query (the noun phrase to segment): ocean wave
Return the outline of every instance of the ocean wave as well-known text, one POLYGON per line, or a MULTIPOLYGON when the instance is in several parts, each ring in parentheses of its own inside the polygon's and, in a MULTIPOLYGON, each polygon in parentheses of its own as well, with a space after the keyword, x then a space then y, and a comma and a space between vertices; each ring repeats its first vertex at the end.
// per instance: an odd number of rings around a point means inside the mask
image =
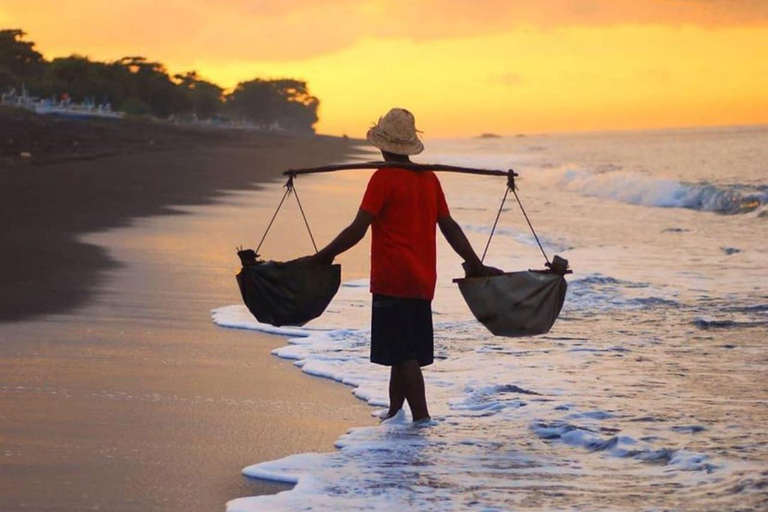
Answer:
POLYGON ((710 318, 698 317, 693 320, 693 325, 702 330, 732 329, 762 327, 768 325, 768 320, 736 320, 732 319, 710 318))
POLYGON ((570 280, 564 307, 564 311, 570 311, 597 310, 602 311, 618 309, 633 310, 664 308, 679 308, 680 304, 675 300, 658 295, 661 291, 644 282, 636 282, 618 279, 598 273, 570 280))
MULTIPOLYGON (((743 313, 750 314, 759 314, 764 313, 768 317, 768 304, 756 304, 752 305, 722 306, 723 311, 743 313)), ((768 300, 768 296, 764 299, 768 300)))
MULTIPOLYGON (((589 452, 603 452, 614 457, 625 458, 632 458, 645 462, 667 466, 678 471, 703 471, 710 473, 722 467, 707 455, 690 451, 665 448, 657 448, 626 435, 612 435, 606 436, 588 427, 576 425, 566 421, 547 422, 543 421, 534 421, 530 426, 531 430, 540 438, 550 441, 560 441, 567 445, 581 448, 589 452)), ((591 416, 596 419, 611 418, 610 414, 591 416)))
MULTIPOLYGON (((724 330, 763 327, 768 326, 768 304, 752 302, 756 299, 728 297, 724 300, 705 301, 696 307, 697 316, 693 317, 692 324, 700 330, 724 330)), ((765 297, 756 300, 766 299, 765 297)))
POLYGON ((737 184, 725 186, 708 183, 687 183, 619 170, 591 169, 576 167, 560 167, 553 169, 543 169, 539 172, 526 174, 526 179, 577 192, 587 196, 597 197, 646 206, 672 208, 681 208, 725 214, 745 214, 761 209, 768 203, 768 187, 737 184))

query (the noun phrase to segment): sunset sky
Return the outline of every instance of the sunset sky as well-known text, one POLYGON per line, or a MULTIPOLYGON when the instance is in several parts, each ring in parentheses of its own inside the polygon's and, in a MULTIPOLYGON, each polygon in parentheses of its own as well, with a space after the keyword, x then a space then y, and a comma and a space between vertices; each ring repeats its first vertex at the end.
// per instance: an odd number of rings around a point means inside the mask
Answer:
POLYGON ((3 0, 0 4, 0 28, 23 28, 47 58, 78 53, 99 60, 114 60, 127 55, 140 55, 165 63, 172 73, 193 69, 226 88, 253 77, 307 79, 311 91, 321 99, 319 133, 360 135, 392 105, 411 109, 426 137, 465 136, 486 132, 519 133, 768 123, 768 0, 216 0, 68 0, 3 0))

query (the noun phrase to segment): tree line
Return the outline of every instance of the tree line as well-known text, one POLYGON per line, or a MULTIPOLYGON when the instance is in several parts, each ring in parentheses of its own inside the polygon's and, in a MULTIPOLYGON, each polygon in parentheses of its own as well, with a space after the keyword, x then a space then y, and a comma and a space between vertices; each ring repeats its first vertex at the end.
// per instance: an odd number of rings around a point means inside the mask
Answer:
POLYGON ((131 115, 151 115, 159 118, 222 119, 250 122, 266 129, 278 129, 301 133, 313 133, 320 100, 310 94, 306 82, 293 79, 254 79, 238 83, 234 90, 227 92, 220 86, 199 76, 195 71, 171 75, 162 63, 149 60, 141 56, 128 56, 112 62, 100 62, 81 55, 73 55, 48 61, 35 48, 35 43, 26 39, 26 33, 18 29, 1 29, 0 34, 0 93, 14 89, 20 94, 22 85, 31 96, 60 99, 64 94, 76 102, 92 100, 99 104, 108 104, 131 115))

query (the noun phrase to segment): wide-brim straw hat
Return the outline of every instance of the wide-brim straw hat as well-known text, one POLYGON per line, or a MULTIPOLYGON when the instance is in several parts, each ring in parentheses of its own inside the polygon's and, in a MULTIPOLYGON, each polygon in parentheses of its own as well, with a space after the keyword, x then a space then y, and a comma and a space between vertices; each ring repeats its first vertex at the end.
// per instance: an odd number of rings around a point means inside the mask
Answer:
POLYGON ((424 146, 418 135, 418 131, 415 126, 415 119, 412 113, 405 109, 399 108, 393 108, 372 127, 367 131, 367 139, 370 144, 384 151, 401 155, 414 155, 423 152, 424 146))

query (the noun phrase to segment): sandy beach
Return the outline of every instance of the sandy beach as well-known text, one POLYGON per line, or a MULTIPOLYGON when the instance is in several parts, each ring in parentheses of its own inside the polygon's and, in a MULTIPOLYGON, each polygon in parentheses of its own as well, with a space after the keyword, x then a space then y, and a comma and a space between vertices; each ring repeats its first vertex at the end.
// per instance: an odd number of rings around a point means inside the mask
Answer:
MULTIPOLYGON (((298 452, 331 450, 333 442, 348 426, 370 424, 369 410, 342 386, 305 376, 268 352, 284 343, 280 338, 222 329, 210 323, 210 309, 239 301, 233 273, 237 264, 232 247, 217 246, 223 232, 253 244, 257 222, 241 216, 241 207, 222 191, 253 189, 288 168, 340 161, 356 150, 350 141, 321 137, 296 138, 173 128, 142 123, 85 122, 35 118, 2 110, 0 189, 1 266, 3 270, 0 310, 0 509, 4 511, 36 510, 187 511, 220 510, 230 499, 281 490, 286 486, 246 480, 238 474, 245 465, 298 452)), ((272 244, 290 243, 274 237, 272 244)))

